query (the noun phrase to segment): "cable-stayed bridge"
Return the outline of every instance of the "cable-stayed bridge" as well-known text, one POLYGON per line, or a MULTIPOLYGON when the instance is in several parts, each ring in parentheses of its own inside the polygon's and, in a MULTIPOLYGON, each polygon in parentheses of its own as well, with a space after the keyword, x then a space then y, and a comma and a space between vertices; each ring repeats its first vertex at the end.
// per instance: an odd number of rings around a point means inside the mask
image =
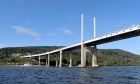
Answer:
MULTIPOLYGON (((83 40, 84 24, 83 26, 84 22, 84 18, 82 14, 81 19, 81 42, 71 45, 64 47, 58 49, 43 53, 33 55, 23 56, 24 57, 39 57, 39 65, 40 63, 40 56, 48 55, 46 56, 48 56, 47 65, 48 67, 49 65, 49 63, 50 55, 56 53, 60 53, 59 67, 63 66, 62 65, 62 57, 63 53, 62 55, 63 52, 72 50, 76 48, 81 48, 81 64, 77 66, 81 67, 85 67, 86 65, 86 52, 93 52, 92 61, 92 67, 94 67, 98 66, 96 56, 96 48, 97 50, 96 46, 102 44, 108 43, 111 42, 125 39, 135 37, 140 35, 140 25, 133 25, 126 28, 122 30, 107 34, 106 34, 102 36, 96 37, 96 22, 94 17, 94 38, 86 41, 83 40), (94 48, 95 49, 91 50, 87 47, 92 47, 90 46, 94 46, 94 48)), ((72 62, 70 58, 70 66, 72 66, 72 65, 71 61, 72 62)))

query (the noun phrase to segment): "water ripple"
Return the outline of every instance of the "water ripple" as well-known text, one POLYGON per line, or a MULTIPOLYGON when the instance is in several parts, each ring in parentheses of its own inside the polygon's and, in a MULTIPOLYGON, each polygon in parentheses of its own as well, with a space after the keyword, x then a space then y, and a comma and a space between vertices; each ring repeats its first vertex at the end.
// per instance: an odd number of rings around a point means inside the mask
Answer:
POLYGON ((0 84, 140 84, 140 67, 125 67, 121 66, 109 67, 106 66, 97 68, 96 69, 90 68, 74 68, 76 67, 71 68, 63 67, 64 68, 46 67, 21 67, 7 66, 4 66, 0 67, 0 84))

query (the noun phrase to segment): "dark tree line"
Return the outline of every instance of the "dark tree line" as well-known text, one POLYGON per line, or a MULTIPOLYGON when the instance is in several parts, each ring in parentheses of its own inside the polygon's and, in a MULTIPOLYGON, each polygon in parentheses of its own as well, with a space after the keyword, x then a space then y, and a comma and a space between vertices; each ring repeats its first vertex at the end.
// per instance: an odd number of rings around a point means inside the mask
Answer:
MULTIPOLYGON (((136 65, 140 65, 140 56, 123 50, 117 49, 98 49, 97 52, 97 60, 99 65, 104 66, 104 65, 107 66, 112 66, 114 65, 119 66, 136 65)), ((8 48, 4 48, 0 49, 0 64, 15 63, 22 64, 28 61, 29 61, 29 59, 21 58, 19 57, 22 56, 30 54, 35 54, 42 53, 63 47, 64 46, 39 46, 37 47, 18 47, 8 48)), ((80 50, 76 50, 74 51, 68 52, 64 52, 63 55, 63 65, 68 66, 69 64, 70 54, 71 52, 71 56, 73 65, 78 66, 76 65, 80 64, 80 50)), ((51 64, 54 65, 56 60, 60 61, 59 60, 59 54, 57 53, 53 55, 52 54, 50 61, 51 64)), ((90 66, 92 61, 91 58, 92 60, 92 53, 88 52, 90 53, 87 53, 87 58, 86 63, 87 61, 87 66, 90 66)), ((33 60, 34 64, 35 64, 39 63, 37 61, 33 60)), ((46 55, 45 57, 44 55, 43 59, 47 59, 46 55)), ((42 65, 46 63, 43 63, 44 62, 46 61, 42 61, 42 65)))

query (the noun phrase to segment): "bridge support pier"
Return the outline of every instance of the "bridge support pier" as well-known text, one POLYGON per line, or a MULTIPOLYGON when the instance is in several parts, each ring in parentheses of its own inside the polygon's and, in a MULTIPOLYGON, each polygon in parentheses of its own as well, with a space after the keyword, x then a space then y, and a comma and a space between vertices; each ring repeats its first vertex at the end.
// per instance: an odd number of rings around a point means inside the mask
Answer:
POLYGON ((58 61, 56 59, 56 67, 58 67, 58 61))
POLYGON ((47 58, 46 61, 46 66, 48 66, 47 62, 47 58))
POLYGON ((71 53, 70 55, 70 62, 69 67, 72 67, 72 62, 71 53))
POLYGON ((47 65, 49 68, 50 64, 50 54, 48 54, 48 65, 47 65))
POLYGON ((60 58, 59 67, 62 67, 62 50, 60 50, 60 58))
POLYGON ((86 53, 91 51, 87 48, 87 47, 83 45, 82 49, 83 48, 81 51, 81 65, 77 66, 80 67, 85 67, 86 65, 86 53))
POLYGON ((81 45, 81 64, 77 66, 80 67, 85 67, 86 65, 86 57, 85 52, 86 54, 84 47, 84 45, 81 45))
POLYGON ((40 66, 40 56, 38 57, 39 61, 38 65, 40 66))
POLYGON ((89 52, 93 53, 93 56, 92 56, 92 67, 97 67, 99 65, 97 64, 97 59, 96 56, 97 56, 97 48, 96 45, 94 45, 94 49, 92 51, 91 48, 88 48, 89 47, 83 46, 83 58, 80 59, 83 59, 81 60, 81 63, 83 63, 83 65, 79 65, 79 67, 85 67, 86 66, 86 53, 89 52), (84 66, 83 66, 84 65, 84 66))
POLYGON ((97 57, 96 59, 97 53, 97 48, 95 44, 94 47, 92 59, 92 67, 97 67, 98 66, 97 61, 97 57))

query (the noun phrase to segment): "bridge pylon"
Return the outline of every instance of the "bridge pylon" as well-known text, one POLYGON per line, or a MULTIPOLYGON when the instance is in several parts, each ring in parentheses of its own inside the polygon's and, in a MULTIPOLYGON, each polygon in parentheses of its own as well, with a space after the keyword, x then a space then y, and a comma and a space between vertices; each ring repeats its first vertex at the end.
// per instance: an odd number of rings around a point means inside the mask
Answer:
MULTIPOLYGON (((98 66, 97 61, 97 56, 96 58, 97 54, 97 47, 95 42, 94 45, 92 60, 92 67, 97 67, 98 66)), ((94 16, 93 21, 93 25, 94 27, 93 26, 94 30, 94 40, 96 37, 96 18, 94 16)))
POLYGON ((80 67, 85 67, 86 65, 86 61, 84 53, 84 15, 82 13, 81 18, 81 64, 77 66, 80 67))

